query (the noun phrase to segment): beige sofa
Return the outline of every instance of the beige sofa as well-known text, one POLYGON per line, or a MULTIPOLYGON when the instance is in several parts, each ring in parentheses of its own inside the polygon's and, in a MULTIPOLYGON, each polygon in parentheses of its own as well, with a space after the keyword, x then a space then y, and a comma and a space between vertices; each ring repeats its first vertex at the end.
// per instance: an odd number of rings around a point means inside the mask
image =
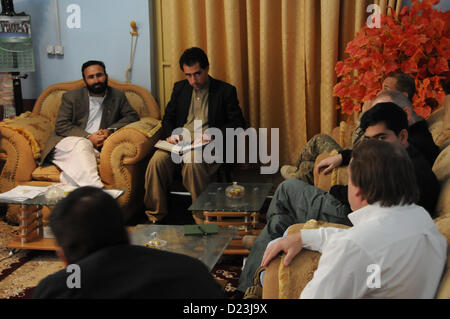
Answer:
MULTIPOLYGON (((446 95, 443 107, 433 113, 427 120, 430 130, 437 145, 441 147, 441 151, 432 168, 441 185, 441 190, 438 201, 435 222, 438 228, 446 238, 450 247, 450 95, 446 95)), ((302 250, 289 266, 285 267, 281 261, 283 256, 277 258, 267 266, 263 289, 263 298, 287 299, 298 298, 302 290, 311 279, 320 259, 320 253, 307 250, 302 250)), ((332 174, 315 176, 315 185, 325 190, 336 184, 347 184, 347 176, 346 167, 333 170, 332 174)), ((351 134, 353 127, 347 123, 343 123, 333 131, 333 136, 343 147, 347 147, 351 141, 351 134)), ((437 293, 437 298, 450 298, 450 269, 449 260, 437 293)), ((345 226, 311 220, 304 224, 293 225, 289 228, 288 233, 295 232, 302 228, 314 228, 331 226, 345 228, 345 226)), ((317 159, 316 164, 323 158, 331 154, 323 154, 317 159)), ((447 255, 450 257, 450 248, 447 255)))
MULTIPOLYGON (((99 172, 102 181, 106 187, 127 190, 118 200, 125 211, 127 221, 132 215, 143 198, 145 170, 149 159, 153 151, 153 147, 160 135, 161 127, 159 106, 149 91, 142 87, 109 79, 110 86, 124 91, 131 106, 136 110, 140 117, 140 121, 128 125, 113 133, 105 142, 100 155, 99 172)), ((4 163, 0 175, 0 192, 5 192, 19 184, 36 185, 47 185, 59 181, 60 170, 54 165, 42 167, 36 166, 41 151, 53 130, 63 92, 84 86, 84 80, 78 80, 69 82, 57 83, 44 90, 37 100, 32 111, 24 113, 17 117, 0 122, 0 153, 4 163)), ((17 207, 10 206, 6 217, 13 222, 17 221, 17 207)))

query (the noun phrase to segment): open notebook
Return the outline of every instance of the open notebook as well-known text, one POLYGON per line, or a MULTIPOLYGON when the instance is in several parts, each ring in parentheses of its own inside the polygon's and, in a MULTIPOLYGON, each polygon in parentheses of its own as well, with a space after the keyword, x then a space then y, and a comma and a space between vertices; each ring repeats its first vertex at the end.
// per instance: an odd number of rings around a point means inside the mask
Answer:
POLYGON ((179 143, 175 145, 168 142, 164 140, 159 140, 155 145, 157 148, 181 155, 185 154, 194 149, 201 148, 211 142, 205 142, 193 145, 194 144, 185 144, 179 143))

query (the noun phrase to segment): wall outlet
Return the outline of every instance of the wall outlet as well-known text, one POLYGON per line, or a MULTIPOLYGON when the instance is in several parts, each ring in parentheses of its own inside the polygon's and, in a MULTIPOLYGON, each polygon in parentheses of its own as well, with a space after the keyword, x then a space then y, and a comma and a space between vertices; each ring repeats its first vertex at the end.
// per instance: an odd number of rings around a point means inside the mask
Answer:
POLYGON ((55 45, 55 54, 58 55, 64 55, 64 47, 61 45, 55 45))
POLYGON ((51 45, 47 45, 46 50, 47 54, 50 55, 54 55, 55 53, 55 46, 51 45))

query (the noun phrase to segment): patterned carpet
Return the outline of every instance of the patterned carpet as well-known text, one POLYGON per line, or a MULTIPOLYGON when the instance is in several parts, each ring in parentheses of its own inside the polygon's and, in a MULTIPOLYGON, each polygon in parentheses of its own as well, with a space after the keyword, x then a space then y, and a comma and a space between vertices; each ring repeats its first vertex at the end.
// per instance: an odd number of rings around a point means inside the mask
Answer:
MULTIPOLYGON (((19 251, 15 254, 9 257, 9 251, 6 247, 9 242, 17 236, 19 227, 10 225, 0 220, 0 299, 26 298, 30 298, 34 287, 45 277, 64 268, 63 263, 59 260, 54 252, 38 251, 19 251)), ((241 271, 242 257, 238 256, 223 256, 219 262, 214 268, 211 273, 222 285, 227 296, 232 297, 236 289, 241 271)))

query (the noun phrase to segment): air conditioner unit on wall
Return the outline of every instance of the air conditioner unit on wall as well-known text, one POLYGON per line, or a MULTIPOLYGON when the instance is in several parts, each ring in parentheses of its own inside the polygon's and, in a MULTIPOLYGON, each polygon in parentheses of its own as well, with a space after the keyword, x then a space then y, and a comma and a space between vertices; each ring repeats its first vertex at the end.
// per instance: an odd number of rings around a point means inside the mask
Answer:
POLYGON ((34 72, 35 68, 30 23, 31 17, 27 15, 19 16, 8 16, 0 15, 0 72, 34 72))
POLYGON ((34 72, 35 68, 31 30, 31 17, 23 12, 18 14, 14 12, 13 0, 1 0, 2 10, 0 14, 0 72, 6 72, 11 73, 13 80, 14 102, 16 115, 20 115, 23 111, 23 105, 21 83, 21 79, 27 77, 27 75, 20 75, 21 72, 34 72))

